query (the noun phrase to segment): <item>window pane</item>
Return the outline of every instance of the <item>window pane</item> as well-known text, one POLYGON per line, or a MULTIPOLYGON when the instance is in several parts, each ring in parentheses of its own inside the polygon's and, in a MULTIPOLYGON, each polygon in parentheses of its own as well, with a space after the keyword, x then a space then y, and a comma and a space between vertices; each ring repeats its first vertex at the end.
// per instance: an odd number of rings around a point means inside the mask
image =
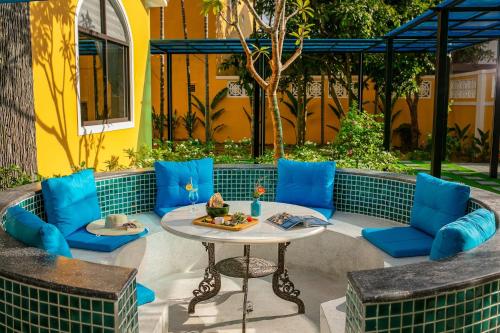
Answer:
POLYGON ((80 33, 79 36, 79 55, 80 95, 81 117, 82 123, 100 120, 104 118, 104 75, 103 58, 104 42, 80 33))
POLYGON ((127 41, 124 25, 118 10, 110 1, 111 0, 106 0, 106 34, 111 37, 123 42, 126 43, 127 41))
POLYGON ((107 42, 107 49, 108 83, 108 102, 109 118, 128 118, 128 89, 127 85, 128 79, 127 72, 128 74, 128 65, 127 56, 128 48, 111 42, 107 42))
POLYGON ((79 13, 78 23, 80 27, 98 32, 102 32, 101 25, 101 19, 100 0, 85 0, 83 3, 79 13))

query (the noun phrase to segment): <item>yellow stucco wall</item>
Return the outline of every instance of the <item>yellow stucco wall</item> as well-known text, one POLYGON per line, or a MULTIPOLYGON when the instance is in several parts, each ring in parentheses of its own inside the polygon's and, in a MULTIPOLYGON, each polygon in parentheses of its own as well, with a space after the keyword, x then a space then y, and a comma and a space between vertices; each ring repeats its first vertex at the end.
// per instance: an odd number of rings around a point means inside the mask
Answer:
MULTIPOLYGON (((123 150, 127 148, 136 148, 139 144, 150 142, 150 130, 148 126, 150 114, 150 72, 149 53, 150 25, 149 10, 145 8, 141 0, 132 0, 122 1, 130 25, 133 42, 134 96, 134 114, 135 128, 105 132, 93 135, 78 136, 78 121, 76 79, 77 81, 75 47, 75 16, 78 0, 52 0, 47 2, 35 2, 31 4, 31 22, 33 53, 33 70, 36 123, 36 133, 39 173, 44 176, 71 173, 71 167, 79 165, 84 162, 86 166, 102 170, 105 166, 104 162, 114 155, 124 156, 123 150)), ((120 163, 128 162, 122 157, 120 163)))

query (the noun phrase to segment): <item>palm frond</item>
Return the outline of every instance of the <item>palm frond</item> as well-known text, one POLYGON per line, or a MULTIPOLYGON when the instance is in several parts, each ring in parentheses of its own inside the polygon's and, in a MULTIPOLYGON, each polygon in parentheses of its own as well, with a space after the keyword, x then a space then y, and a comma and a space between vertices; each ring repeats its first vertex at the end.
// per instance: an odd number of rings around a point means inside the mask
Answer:
POLYGON ((214 97, 210 105, 211 109, 215 109, 220 102, 225 98, 227 97, 229 90, 226 86, 225 88, 221 89, 214 97))
POLYGON ((294 129, 296 125, 295 126, 295 122, 288 118, 283 116, 281 116, 281 118, 288 122, 294 129))

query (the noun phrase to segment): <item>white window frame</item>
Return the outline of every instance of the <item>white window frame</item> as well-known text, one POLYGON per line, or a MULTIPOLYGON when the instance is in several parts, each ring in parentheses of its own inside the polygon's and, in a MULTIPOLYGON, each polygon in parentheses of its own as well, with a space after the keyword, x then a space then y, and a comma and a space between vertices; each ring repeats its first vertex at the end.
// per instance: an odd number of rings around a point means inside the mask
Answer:
POLYGON ((76 66, 76 81, 78 128, 78 135, 81 136, 126 129, 135 128, 135 115, 134 94, 135 90, 134 85, 134 49, 132 31, 130 23, 124 7, 121 0, 113 0, 125 21, 129 55, 129 76, 128 74, 129 82, 129 121, 107 123, 92 125, 83 125, 81 118, 80 83, 79 54, 79 15, 82 5, 85 0, 79 0, 77 6, 75 14, 75 44, 76 66))

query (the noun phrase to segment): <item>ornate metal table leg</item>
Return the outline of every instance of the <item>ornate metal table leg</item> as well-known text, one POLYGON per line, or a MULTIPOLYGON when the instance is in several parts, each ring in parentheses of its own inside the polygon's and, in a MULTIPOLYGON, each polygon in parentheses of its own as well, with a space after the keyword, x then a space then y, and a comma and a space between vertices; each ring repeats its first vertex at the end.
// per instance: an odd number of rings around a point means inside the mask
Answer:
POLYGON ((249 269, 250 261, 250 246, 248 245, 244 245, 244 252, 245 258, 246 272, 243 279, 243 290, 244 294, 243 309, 242 330, 243 333, 247 332, 246 331, 246 322, 247 310, 248 288, 249 269))
POLYGON ((288 272, 285 268, 285 254, 286 250, 290 243, 280 243, 278 246, 278 267, 277 271, 273 274, 273 290, 276 295, 281 298, 288 301, 296 303, 298 307, 298 313, 300 314, 305 313, 305 307, 303 301, 299 299, 300 291, 295 288, 294 284, 290 281, 289 277, 288 272))
POLYGON ((191 314, 195 312, 195 308, 196 304, 202 301, 207 300, 217 295, 220 290, 221 286, 221 277, 215 268, 215 248, 213 243, 207 243, 203 242, 204 247, 208 253, 208 266, 205 270, 204 278, 200 283, 197 290, 196 288, 193 292, 194 298, 190 302, 188 308, 188 313, 191 314))

